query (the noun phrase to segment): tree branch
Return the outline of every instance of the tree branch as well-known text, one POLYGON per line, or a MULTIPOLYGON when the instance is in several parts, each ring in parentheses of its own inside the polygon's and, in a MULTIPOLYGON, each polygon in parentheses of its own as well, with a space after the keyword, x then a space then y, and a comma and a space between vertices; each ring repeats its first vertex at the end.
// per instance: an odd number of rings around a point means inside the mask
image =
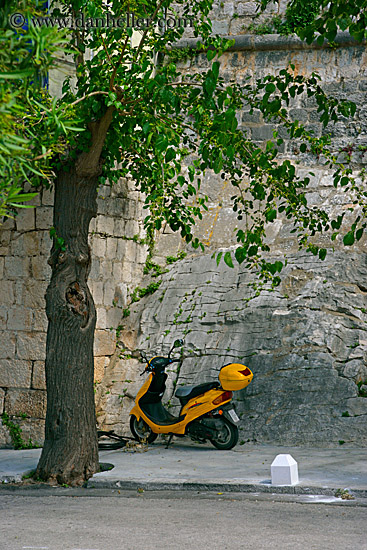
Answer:
MULTIPOLYGON (((137 56, 143 45, 147 34, 149 29, 150 29, 150 26, 147 26, 145 29, 140 42, 135 52, 133 61, 135 61, 137 56)), ((152 17, 151 16, 151 21, 155 21, 154 20, 162 6, 165 1, 166 0, 161 0, 156 9, 152 17)))
POLYGON ((89 126, 92 135, 91 146, 89 151, 82 153, 76 163, 76 173, 81 177, 92 177, 100 173, 100 157, 105 141, 108 130, 113 118, 113 114, 116 109, 114 105, 110 105, 107 109, 105 113, 100 120, 96 122, 92 122, 89 126))
POLYGON ((129 35, 127 35, 124 43, 122 51, 117 62, 115 66, 112 74, 110 80, 109 87, 111 91, 113 88, 114 82, 116 75, 118 69, 121 64, 126 48, 129 39, 129 35))

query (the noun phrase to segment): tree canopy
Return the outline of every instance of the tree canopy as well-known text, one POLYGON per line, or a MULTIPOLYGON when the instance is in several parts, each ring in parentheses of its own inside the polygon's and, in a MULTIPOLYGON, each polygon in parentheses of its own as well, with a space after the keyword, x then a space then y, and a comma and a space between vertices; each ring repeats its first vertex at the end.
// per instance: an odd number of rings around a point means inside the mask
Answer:
POLYGON ((25 202, 30 200, 38 193, 32 192, 24 193, 25 182, 34 188, 40 185, 50 186, 55 175, 51 159, 65 149, 66 135, 74 130, 74 114, 69 105, 58 105, 56 99, 49 96, 46 89, 48 71, 55 66, 56 54, 66 53, 68 40, 65 33, 57 28, 27 24, 34 17, 40 15, 35 2, 8 2, 1 0, 0 7, 1 44, 0 53, 0 218, 4 216, 12 216, 15 208, 25 208, 29 207, 25 202))

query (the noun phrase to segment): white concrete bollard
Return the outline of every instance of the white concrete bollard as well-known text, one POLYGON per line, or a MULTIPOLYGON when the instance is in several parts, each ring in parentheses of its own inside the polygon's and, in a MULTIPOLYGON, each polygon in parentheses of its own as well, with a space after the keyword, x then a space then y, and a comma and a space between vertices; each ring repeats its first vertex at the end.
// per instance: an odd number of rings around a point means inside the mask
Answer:
POLYGON ((298 471, 298 466, 296 462, 291 455, 287 454, 281 454, 276 456, 276 457, 271 465, 271 473, 272 485, 294 485, 299 482, 298 471))

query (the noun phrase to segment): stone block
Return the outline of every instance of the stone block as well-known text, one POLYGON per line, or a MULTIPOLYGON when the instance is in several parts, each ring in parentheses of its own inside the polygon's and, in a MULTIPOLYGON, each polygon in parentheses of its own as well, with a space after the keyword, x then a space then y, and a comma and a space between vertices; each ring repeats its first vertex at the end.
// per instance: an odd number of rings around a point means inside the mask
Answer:
POLYGON ((0 416, 3 412, 4 408, 5 392, 4 390, 0 388, 0 416))
POLYGON ((101 263, 99 259, 95 258, 92 253, 91 266, 91 268, 89 278, 94 281, 99 280, 101 277, 101 263))
POLYGON ((112 236, 114 233, 114 220, 115 219, 104 216, 97 216, 97 233, 110 235, 112 236))
POLYGON ((15 302, 14 287, 14 283, 11 281, 6 280, 2 279, 1 281, 0 279, 0 304, 4 306, 7 305, 7 306, 11 305, 15 302))
POLYGON ((212 21, 212 34, 215 35, 219 35, 223 36, 229 34, 229 22, 228 20, 224 20, 222 21, 212 21))
POLYGON ((115 287, 114 301, 115 301, 117 305, 121 308, 125 308, 127 303, 127 293, 128 295, 127 285, 124 283, 117 283, 115 287))
POLYGON ((41 247, 41 251, 40 249, 41 254, 48 257, 50 253, 52 245, 52 241, 49 234, 49 231, 43 231, 45 232, 40 232, 40 234, 43 233, 42 238, 41 247))
POLYGON ((36 209, 36 228, 39 229, 50 229, 51 226, 52 228, 53 222, 53 207, 45 206, 41 206, 36 209))
POLYGON ((29 276, 28 267, 28 259, 20 257, 6 257, 5 259, 4 272, 5 278, 9 280, 13 280, 22 278, 26 278, 29 276))
POLYGON ((43 281, 37 281, 31 280, 27 281, 24 289, 24 306, 36 309, 41 309, 45 308, 45 293, 49 282, 43 281))
POLYGON ((254 110, 252 114, 248 111, 243 113, 242 116, 242 122, 246 123, 255 124, 260 124, 262 121, 262 115, 260 111, 258 110, 254 110))
POLYGON ((115 285, 113 281, 109 281, 104 284, 104 291, 103 304, 107 307, 111 307, 113 304, 113 302, 115 294, 115 285))
POLYGON ((35 361, 33 365, 32 380, 32 389, 46 390, 45 369, 45 363, 42 361, 35 361))
POLYGON ((27 254, 24 243, 24 234, 22 233, 18 233, 14 232, 12 235, 8 256, 26 256, 27 254))
POLYGON ((15 355, 16 338, 14 333, 7 331, 0 331, 0 358, 9 359, 13 359, 15 355))
POLYGON ((123 279, 123 266, 121 261, 117 261, 113 262, 113 277, 114 281, 122 281, 123 279))
POLYGON ((125 225, 126 223, 124 219, 120 218, 116 218, 114 221, 114 235, 117 237, 125 236, 126 232, 125 229, 125 225))
POLYGON ((128 240, 119 240, 118 242, 117 253, 117 259, 122 260, 127 260, 134 261, 135 255, 135 248, 136 244, 132 241, 128 240))
POLYGON ((32 309, 31 309, 17 305, 12 307, 8 309, 8 315, 7 328, 10 330, 32 330, 33 313, 32 309))
POLYGON ((28 443, 30 442, 34 445, 42 446, 44 440, 45 426, 45 420, 38 418, 27 418, 17 420, 21 428, 22 432, 22 438, 24 442, 28 443))
POLYGON ((116 259, 117 245, 117 239, 115 238, 109 237, 111 238, 107 238, 106 247, 106 258, 112 260, 116 259))
POLYGON ((106 311, 106 316, 105 327, 111 328, 109 327, 117 328, 121 322, 122 316, 122 311, 120 307, 112 307, 106 311))
POLYGON ((135 259, 136 263, 141 264, 145 264, 147 258, 148 252, 148 247, 145 245, 138 245, 137 243, 136 248, 136 255, 135 259))
POLYGON ((367 398, 365 397, 354 397, 356 398, 351 398, 346 401, 347 407, 348 412, 353 416, 359 416, 363 415, 366 416, 367 414, 367 398))
POLYGON ((94 218, 90 221, 89 230, 90 235, 94 234, 96 231, 96 219, 94 218))
POLYGON ((0 329, 1 329, 6 327, 7 319, 7 307, 0 305, 0 329))
POLYGON ((254 2, 248 1, 250 2, 241 2, 236 5, 236 7, 235 12, 240 16, 244 16, 242 15, 249 16, 254 16, 258 13, 257 12, 258 5, 254 2))
POLYGON ((92 294, 94 301, 96 305, 102 305, 103 303, 103 282, 95 281, 91 281, 89 284, 90 290, 92 294))
POLYGON ((137 220, 135 219, 131 219, 126 222, 126 236, 132 238, 136 235, 140 234, 139 233, 139 224, 137 220))
POLYGON ((96 317, 97 315, 96 324, 96 328, 99 329, 106 329, 107 327, 107 316, 106 309, 102 307, 103 308, 96 308, 96 317))
MULTIPOLYGON (((8 248, 10 243, 11 233, 9 230, 5 230, 4 225, 5 225, 4 223, 1 227, 0 236, 0 248, 2 249, 6 249, 8 248)), ((1 254, 5 254, 7 253, 5 250, 1 252, 1 254)))
POLYGON ((109 363, 109 359, 105 357, 96 357, 94 360, 94 381, 98 383, 100 383, 103 379, 105 371, 105 369, 109 363))
POLYGON ((3 278, 4 272, 4 257, 0 257, 0 280, 4 279, 3 278))
POLYGON ((18 359, 33 360, 44 360, 46 351, 46 334, 43 332, 19 332, 17 335, 17 345, 16 349, 17 351, 16 355, 18 359))
POLYGON ((242 35, 247 34, 247 30, 249 25, 252 23, 253 19, 251 16, 244 16, 239 18, 235 18, 230 21, 230 33, 228 33, 232 36, 242 35))
POLYGON ((0 359, 0 386, 4 387, 21 388, 29 388, 31 383, 31 376, 32 366, 30 361, 17 360, 13 359, 0 359))
POLYGON ((252 135, 252 139, 256 141, 260 141, 273 139, 273 126, 269 125, 264 125, 262 126, 256 127, 252 127, 251 130, 252 135))
POLYGON ((42 206, 53 206, 54 202, 54 190, 52 189, 45 189, 45 187, 42 191, 42 195, 41 200, 42 206))
POLYGON ((46 410, 46 392, 42 390, 35 390, 29 389, 25 390, 17 389, 8 389, 5 399, 5 410, 9 415, 18 416, 25 414, 32 418, 45 418, 46 410))
POLYGON ((24 249, 25 255, 31 256, 36 255, 38 256, 41 252, 42 242, 43 233, 38 231, 34 231, 24 234, 23 238, 24 240, 24 249))
POLYGON ((296 462, 291 455, 287 454, 278 454, 271 465, 271 475, 272 485, 280 486, 285 485, 295 485, 299 482, 298 473, 298 466, 296 462))
POLYGON ((28 209, 24 209, 19 212, 15 220, 16 224, 17 231, 22 232, 35 230, 35 208, 30 208, 28 209))
POLYGON ((42 332, 46 332, 48 327, 48 321, 45 310, 41 309, 42 310, 34 310, 33 313, 33 328, 35 331, 42 332))
POLYGON ((1 418, 0 419, 0 449, 3 448, 12 448, 12 444, 11 439, 8 428, 4 426, 3 426, 1 418))
POLYGON ((116 346, 116 340, 115 331, 103 330, 96 330, 95 334, 94 347, 94 354, 96 357, 100 356, 104 356, 111 355, 115 352, 116 346))
POLYGON ((92 249, 92 254, 95 256, 104 258, 106 255, 106 239, 101 237, 98 235, 94 235, 91 245, 92 249))
POLYGON ((43 256, 36 256, 31 258, 31 269, 33 278, 39 280, 49 280, 51 276, 51 269, 48 263, 47 264, 47 259, 43 256))

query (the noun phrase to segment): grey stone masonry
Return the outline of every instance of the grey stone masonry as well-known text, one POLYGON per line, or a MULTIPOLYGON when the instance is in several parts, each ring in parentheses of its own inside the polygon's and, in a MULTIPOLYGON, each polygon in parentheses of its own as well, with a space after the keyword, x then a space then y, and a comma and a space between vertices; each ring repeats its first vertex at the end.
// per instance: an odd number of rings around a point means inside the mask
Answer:
MULTIPOLYGON (((51 246, 49 231, 52 225, 53 211, 53 192, 45 189, 34 201, 36 208, 21 210, 14 220, 7 220, 0 229, 0 415, 5 412, 21 425, 24 439, 40 443, 43 439, 46 391, 44 369, 47 323, 44 298, 51 271, 47 262, 51 246)), ((92 221, 90 231, 90 242, 93 260, 89 284, 97 307, 97 327, 95 337, 95 380, 103 379, 105 369, 116 348, 116 330, 120 322, 128 291, 133 289, 141 279, 148 247, 145 243, 140 211, 142 204, 141 196, 126 181, 122 181, 112 190, 107 186, 100 189, 98 201, 98 217, 92 221)), ((0 423, 0 446, 11 444, 7 429, 0 423)))

